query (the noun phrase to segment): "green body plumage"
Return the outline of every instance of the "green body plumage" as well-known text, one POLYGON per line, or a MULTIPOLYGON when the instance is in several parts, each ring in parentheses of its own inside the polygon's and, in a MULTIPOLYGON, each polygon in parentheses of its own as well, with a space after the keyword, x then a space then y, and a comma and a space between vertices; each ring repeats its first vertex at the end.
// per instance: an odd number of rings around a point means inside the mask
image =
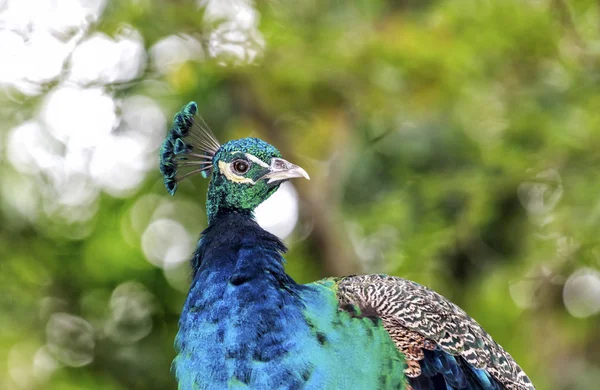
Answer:
POLYGON ((315 297, 304 296, 306 307, 304 314, 305 319, 310 326, 312 336, 316 337, 318 345, 311 350, 307 349, 307 353, 314 354, 312 360, 316 367, 322 367, 323 376, 328 379, 324 387, 315 386, 314 388, 375 389, 401 389, 405 387, 404 360, 385 329, 381 320, 377 318, 357 317, 340 308, 336 292, 337 288, 334 280, 325 280, 308 285, 315 290, 315 297))

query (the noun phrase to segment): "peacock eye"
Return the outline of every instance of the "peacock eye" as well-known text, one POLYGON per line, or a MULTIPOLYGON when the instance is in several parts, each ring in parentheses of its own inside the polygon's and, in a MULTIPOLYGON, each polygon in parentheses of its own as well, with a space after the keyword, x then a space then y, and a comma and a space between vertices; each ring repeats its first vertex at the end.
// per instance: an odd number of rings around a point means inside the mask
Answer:
POLYGON ((232 166, 234 171, 239 174, 244 174, 249 170, 250 166, 249 162, 245 160, 241 159, 239 159, 232 162, 232 166))

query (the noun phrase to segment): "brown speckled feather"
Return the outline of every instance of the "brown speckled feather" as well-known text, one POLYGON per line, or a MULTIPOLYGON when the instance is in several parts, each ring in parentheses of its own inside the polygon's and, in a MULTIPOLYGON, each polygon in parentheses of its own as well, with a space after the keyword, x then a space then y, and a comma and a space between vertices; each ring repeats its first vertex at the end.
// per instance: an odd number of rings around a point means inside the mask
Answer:
POLYGON ((382 319, 383 324, 398 348, 406 356, 407 368, 405 372, 408 377, 417 377, 422 372, 418 361, 423 359, 423 349, 433 350, 438 346, 446 352, 455 356, 461 356, 466 362, 479 369, 484 369, 507 389, 522 390, 530 390, 535 389, 529 378, 509 354, 488 335, 479 324, 458 307, 437 293, 417 283, 397 277, 382 275, 360 275, 337 279, 338 297, 341 306, 356 305, 364 316, 376 316, 382 319))

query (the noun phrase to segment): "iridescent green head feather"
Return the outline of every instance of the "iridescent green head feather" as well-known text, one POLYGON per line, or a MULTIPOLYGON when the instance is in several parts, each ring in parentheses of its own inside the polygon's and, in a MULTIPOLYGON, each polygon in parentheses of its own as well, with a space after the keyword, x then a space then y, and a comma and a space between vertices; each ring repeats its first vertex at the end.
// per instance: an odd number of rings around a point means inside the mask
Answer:
POLYGON ((178 182, 195 173, 201 173, 206 178, 210 172, 210 181, 207 197, 207 213, 210 221, 221 212, 237 212, 251 214, 256 207, 274 193, 285 180, 300 177, 310 178, 305 170, 283 159, 281 153, 273 146, 257 138, 246 138, 230 141, 220 146, 203 121, 199 122, 195 119, 197 108, 195 103, 191 102, 179 113, 175 116, 173 125, 161 148, 161 170, 167 190, 173 195, 176 190, 178 182), (180 176, 180 170, 183 166, 192 170, 180 176))

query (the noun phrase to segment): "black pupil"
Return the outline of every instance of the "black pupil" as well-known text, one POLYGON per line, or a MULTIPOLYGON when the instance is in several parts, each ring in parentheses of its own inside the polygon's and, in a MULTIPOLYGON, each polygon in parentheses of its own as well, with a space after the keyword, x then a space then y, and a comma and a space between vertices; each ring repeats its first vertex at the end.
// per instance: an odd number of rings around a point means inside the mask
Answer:
POLYGON ((249 165, 246 161, 242 160, 237 160, 239 161, 235 161, 233 166, 236 171, 240 173, 244 173, 248 170, 249 166, 249 165))

